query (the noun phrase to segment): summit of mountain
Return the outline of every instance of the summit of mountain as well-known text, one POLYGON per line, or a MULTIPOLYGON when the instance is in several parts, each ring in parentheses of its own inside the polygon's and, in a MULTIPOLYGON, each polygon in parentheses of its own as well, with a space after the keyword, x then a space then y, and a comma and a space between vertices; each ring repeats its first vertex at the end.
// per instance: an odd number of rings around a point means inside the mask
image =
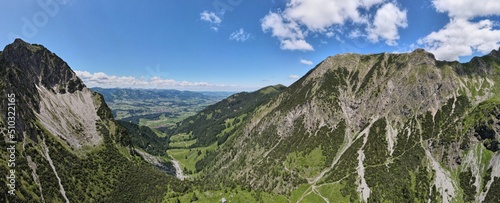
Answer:
POLYGON ((13 43, 6 46, 2 52, 2 58, 5 62, 7 66, 19 68, 17 69, 23 72, 23 78, 17 78, 18 83, 34 84, 42 86, 48 89, 52 89, 56 92, 62 93, 67 92, 71 93, 77 90, 81 90, 85 86, 83 83, 69 67, 67 63, 65 62, 54 53, 53 53, 41 45, 27 43, 20 39, 16 39, 13 43))

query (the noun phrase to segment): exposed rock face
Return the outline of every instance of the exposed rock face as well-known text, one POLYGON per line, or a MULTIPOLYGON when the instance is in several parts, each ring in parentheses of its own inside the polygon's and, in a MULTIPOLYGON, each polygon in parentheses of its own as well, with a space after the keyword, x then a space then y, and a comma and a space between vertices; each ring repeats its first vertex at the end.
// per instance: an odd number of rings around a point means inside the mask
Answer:
POLYGON ((97 113, 98 107, 95 100, 95 95, 87 88, 70 93, 54 93, 48 90, 44 87, 38 87, 40 98, 40 111, 36 115, 41 124, 49 131, 67 142, 71 146, 75 148, 80 148, 84 146, 95 146, 100 144, 103 138, 98 134, 96 123, 100 118, 97 113))
POLYGON ((62 59, 41 45, 31 44, 25 42, 20 39, 16 39, 13 43, 5 47, 4 51, 2 53, 2 57, 5 61, 7 67, 15 68, 22 72, 22 80, 17 81, 28 84, 39 84, 48 89, 52 89, 56 92, 61 93, 69 92, 71 93, 77 90, 82 90, 85 86, 83 83, 62 59))
POLYGON ((495 174, 487 174, 488 169, 499 170, 494 161, 498 156, 498 120, 494 111, 499 103, 500 84, 500 53, 497 49, 482 57, 477 57, 466 63, 436 61, 431 53, 419 49, 407 54, 381 54, 369 55, 343 54, 327 58, 306 75, 268 103, 258 108, 251 118, 234 136, 206 171, 207 178, 225 179, 236 179, 251 186, 283 194, 293 193, 301 184, 309 185, 309 190, 300 195, 304 198, 325 198, 330 194, 338 194, 353 201, 432 201, 453 202, 463 199, 467 201, 487 201, 500 191, 495 174), (296 161, 300 156, 315 157, 325 161, 321 166, 296 161), (489 154, 487 159, 481 154, 489 154))
MULTIPOLYGON (((6 46, 0 57, 3 67, 2 73, 6 74, 6 80, 4 93, 16 93, 21 102, 21 123, 27 123, 33 121, 37 118, 45 127, 48 131, 64 140, 71 146, 75 148, 80 148, 83 146, 94 146, 99 144, 102 140, 102 136, 100 136, 96 129, 96 122, 101 118, 96 114, 102 102, 102 98, 89 90, 64 61, 41 45, 36 45, 27 43, 17 38, 14 43, 6 46)), ((18 132, 34 132, 32 126, 24 126, 20 125, 18 132)), ((28 133, 28 135, 32 135, 36 133, 28 133)), ((31 136, 35 140, 38 138, 31 136)), ((109 119, 109 117, 103 119, 109 119)))

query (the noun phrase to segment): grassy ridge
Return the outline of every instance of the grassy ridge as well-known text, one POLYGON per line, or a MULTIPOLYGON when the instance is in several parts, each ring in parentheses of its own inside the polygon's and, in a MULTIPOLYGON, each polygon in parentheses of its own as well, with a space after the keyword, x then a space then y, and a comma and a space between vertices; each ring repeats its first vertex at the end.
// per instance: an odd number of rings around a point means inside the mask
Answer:
POLYGON ((246 92, 235 94, 213 105, 209 106, 199 113, 190 117, 178 124, 176 128, 168 133, 173 135, 180 134, 190 134, 197 140, 193 147, 205 147, 213 144, 213 143, 218 141, 218 136, 229 127, 227 123, 228 119, 232 119, 240 117, 237 123, 242 121, 240 116, 244 114, 250 114, 259 106, 268 101, 280 92, 287 87, 280 85, 275 86, 270 86, 251 93, 246 92))

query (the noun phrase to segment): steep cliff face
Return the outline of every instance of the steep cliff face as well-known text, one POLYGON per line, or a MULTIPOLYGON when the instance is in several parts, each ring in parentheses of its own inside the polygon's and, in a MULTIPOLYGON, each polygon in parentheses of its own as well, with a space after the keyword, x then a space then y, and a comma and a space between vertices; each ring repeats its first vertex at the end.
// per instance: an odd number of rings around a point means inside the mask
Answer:
POLYGON ((292 195, 290 201, 309 201, 313 199, 380 202, 384 201, 401 202, 408 201, 427 202, 494 201, 500 191, 497 173, 500 169, 498 149, 498 105, 500 101, 500 54, 496 49, 488 55, 472 59, 469 63, 448 62, 436 61, 433 55, 423 50, 416 50, 405 54, 381 54, 369 55, 343 54, 327 58, 307 74, 268 103, 257 108, 250 120, 229 139, 205 172, 206 177, 218 180, 237 180, 241 183, 277 193, 292 195))
POLYGON ((97 113, 97 110, 101 102, 98 101, 99 97, 88 89, 84 88, 80 91, 76 91, 72 93, 67 93, 63 94, 59 93, 54 93, 44 87, 37 87, 40 98, 40 112, 35 114, 40 122, 48 131, 64 140, 73 148, 80 148, 84 146, 93 146, 100 145, 103 139, 103 137, 98 134, 96 123, 101 120, 97 113))
POLYGON ((160 201, 165 193, 169 182, 175 182, 172 178, 158 171, 141 159, 135 154, 129 132, 113 120, 111 113, 102 96, 88 89, 64 61, 41 45, 29 44, 19 39, 7 46, 0 54, 0 121, 3 137, 0 141, 0 173, 3 177, 13 175, 10 179, 1 178, 0 183, 1 192, 10 191, 0 195, 0 202, 110 202, 137 201, 160 201), (147 192, 140 192, 146 188, 147 192))

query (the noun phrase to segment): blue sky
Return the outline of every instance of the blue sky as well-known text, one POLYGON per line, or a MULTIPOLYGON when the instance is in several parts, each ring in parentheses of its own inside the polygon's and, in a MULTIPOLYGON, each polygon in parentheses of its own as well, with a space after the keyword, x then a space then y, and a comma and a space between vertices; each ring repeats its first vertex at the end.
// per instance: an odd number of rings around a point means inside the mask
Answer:
POLYGON ((73 0, 0 0, 0 45, 7 45, 17 37, 31 43, 42 44, 65 60, 88 86, 152 88, 213 91, 251 91, 269 85, 279 84, 290 85, 325 58, 336 54, 350 52, 358 53, 407 52, 417 48, 424 48, 433 53, 438 59, 467 61, 473 56, 483 55, 500 46, 500 1, 496 0, 351 0, 263 0, 259 1, 241 0, 185 0, 181 1, 165 0, 136 1, 130 0, 117 1, 73 0))

